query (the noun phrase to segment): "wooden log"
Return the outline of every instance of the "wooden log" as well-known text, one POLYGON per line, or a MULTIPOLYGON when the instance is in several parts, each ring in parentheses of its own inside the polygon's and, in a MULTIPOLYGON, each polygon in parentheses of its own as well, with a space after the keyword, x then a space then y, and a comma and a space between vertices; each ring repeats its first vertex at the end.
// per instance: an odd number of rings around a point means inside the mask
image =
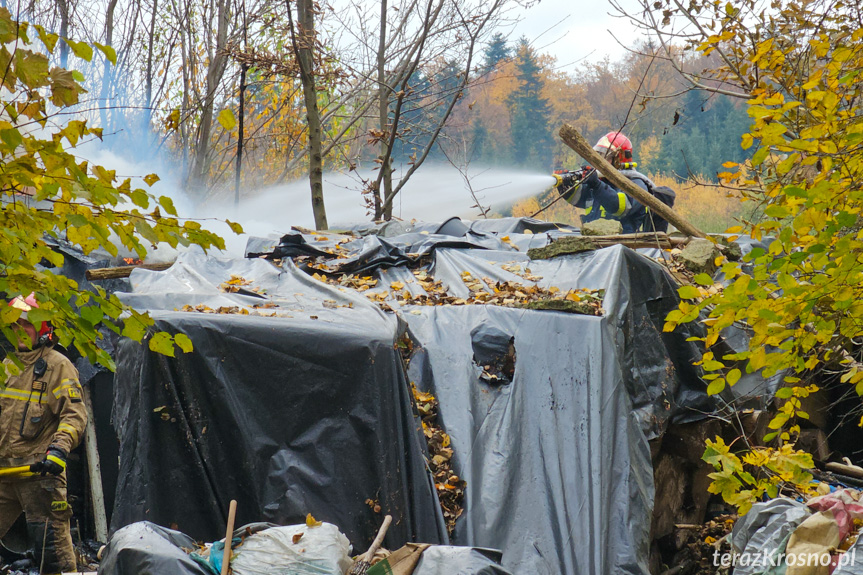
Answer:
POLYGON ((174 262, 164 262, 162 263, 142 264, 104 268, 96 268, 86 271, 86 280, 93 281, 125 278, 129 276, 133 270, 138 268, 156 271, 163 271, 171 267, 174 262))
POLYGON ((679 230, 689 236, 704 238, 705 234, 685 219, 652 195, 635 184, 617 170, 601 155, 595 151, 592 147, 576 129, 568 124, 564 124, 559 131, 561 139, 600 172, 613 185, 651 209, 679 230))
POLYGON ((836 462, 830 462, 825 464, 825 467, 828 471, 863 480, 863 469, 857 466, 843 464, 836 462))
POLYGON ((631 248, 658 247, 667 249, 675 247, 681 247, 688 243, 691 238, 687 237, 671 237, 663 232, 643 232, 641 233, 612 235, 604 236, 584 236, 586 237, 601 247, 606 247, 612 245, 620 244, 631 248))
POLYGON ((84 385, 83 390, 83 399, 88 418, 85 430, 85 445, 92 500, 96 540, 102 543, 108 542, 108 530, 105 501, 101 474, 100 457, 98 452, 93 407, 89 385, 84 385))

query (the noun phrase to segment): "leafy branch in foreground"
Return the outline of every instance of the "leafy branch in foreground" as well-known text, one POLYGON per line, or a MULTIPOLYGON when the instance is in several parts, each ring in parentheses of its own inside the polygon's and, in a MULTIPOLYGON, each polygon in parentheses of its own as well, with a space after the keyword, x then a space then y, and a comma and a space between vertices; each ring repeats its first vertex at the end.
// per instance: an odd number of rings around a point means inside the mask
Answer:
POLYGON ((715 471, 709 475, 713 483, 707 488, 709 492, 721 495, 726 502, 736 506, 740 515, 746 514, 755 502, 766 496, 773 498, 779 494, 781 489, 790 490, 797 494, 807 495, 813 493, 812 476, 807 470, 814 466, 812 456, 794 449, 789 443, 776 449, 760 447, 756 447, 741 456, 734 454, 721 438, 717 437, 715 441, 707 440, 707 448, 702 458, 706 462, 714 467, 715 471))
MULTIPOLYGON (((116 257, 122 249, 144 258, 149 248, 163 242, 173 247, 197 244, 204 249, 224 247, 224 241, 194 221, 179 221, 171 199, 133 187, 130 178, 119 181, 114 171, 79 160, 69 151, 88 137, 101 137, 101 130, 80 119, 59 123, 57 118, 67 114, 85 91, 80 83, 85 79, 79 72, 50 66, 49 56, 61 41, 66 43, 76 56, 88 61, 93 57, 93 47, 46 31, 43 27, 15 21, 7 9, 0 7, 0 84, 4 89, 0 97, 0 225, 0 293, 8 298, 35 292, 40 307, 29 312, 30 323, 51 322, 61 345, 75 348, 92 362, 114 369, 114 361, 99 345, 101 327, 141 342, 155 323, 148 315, 128 308, 114 295, 97 286, 90 291, 81 288, 76 281, 50 271, 63 265, 65 257, 52 247, 60 243, 76 247, 86 255, 99 248, 116 257), (38 49, 28 35, 35 30, 43 49, 38 49)), ((176 344, 183 351, 191 351, 191 341, 181 333, 174 336, 160 332, 149 339, 150 349, 173 356, 176 344)), ((0 300, 0 330, 7 339, 16 344, 20 333, 12 328, 21 312, 0 300)), ((112 47, 95 44, 110 63, 117 62, 112 47)), ((0 368, 0 385, 4 381, 13 365, 0 368)), ((159 178, 153 173, 143 179, 151 187, 159 178)))
MULTIPOLYGON (((655 4, 654 31, 669 38, 668 26, 675 21, 688 23, 688 48, 715 56, 720 66, 690 79, 697 88, 746 97, 752 125, 740 144, 754 153, 745 165, 727 162, 721 180, 743 190, 744 200, 758 203, 761 216, 728 230, 732 234, 745 233, 767 245, 753 249, 739 262, 716 260, 727 286, 716 294, 687 285, 679 308, 666 317, 665 331, 700 318, 706 326, 702 367, 712 395, 736 383, 744 372, 783 377, 785 385, 776 395, 784 403, 769 425, 771 431, 764 441, 779 439, 781 456, 789 456, 800 429, 796 421, 809 418, 802 401, 828 379, 850 386, 863 395, 863 149, 863 82, 863 29, 853 6, 821 0, 777 1, 765 12, 755 0, 733 0, 723 3, 694 0, 685 9, 679 2, 655 4), (745 327, 751 336, 746 350, 721 355, 716 345, 723 331, 733 325, 745 327)), ((711 490, 733 499, 748 495, 775 494, 741 474, 740 469, 721 458, 722 477, 717 476, 711 490), (743 485, 737 490, 733 477, 743 485)), ((712 285, 712 278, 694 278, 702 286, 712 285)), ((796 453, 801 469, 812 462, 796 453)))

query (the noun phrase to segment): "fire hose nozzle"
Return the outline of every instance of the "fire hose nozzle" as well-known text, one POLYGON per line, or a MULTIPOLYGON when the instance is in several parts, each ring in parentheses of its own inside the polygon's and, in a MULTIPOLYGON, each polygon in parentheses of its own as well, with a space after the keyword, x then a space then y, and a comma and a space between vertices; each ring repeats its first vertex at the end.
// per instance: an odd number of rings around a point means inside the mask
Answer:
POLYGON ((563 183, 563 178, 561 174, 555 173, 553 175, 555 182, 554 187, 558 187, 562 185, 563 183))

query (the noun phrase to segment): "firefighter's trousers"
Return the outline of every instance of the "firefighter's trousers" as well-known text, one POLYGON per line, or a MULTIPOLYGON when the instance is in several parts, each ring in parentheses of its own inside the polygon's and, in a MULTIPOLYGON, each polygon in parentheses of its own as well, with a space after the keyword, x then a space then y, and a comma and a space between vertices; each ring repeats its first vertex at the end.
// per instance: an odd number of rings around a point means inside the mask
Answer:
POLYGON ((77 568, 75 556, 70 530, 70 519, 73 512, 67 501, 65 473, 60 476, 50 476, 12 480, 0 480, 0 537, 4 536, 23 511, 26 519, 28 533, 34 552, 36 565, 42 565, 44 552, 44 566, 42 573, 74 572, 77 568))

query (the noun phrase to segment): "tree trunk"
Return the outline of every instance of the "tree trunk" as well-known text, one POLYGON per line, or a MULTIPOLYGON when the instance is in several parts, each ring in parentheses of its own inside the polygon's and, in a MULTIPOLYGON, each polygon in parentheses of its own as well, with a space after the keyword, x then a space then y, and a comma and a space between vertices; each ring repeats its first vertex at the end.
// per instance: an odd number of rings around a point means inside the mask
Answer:
POLYGON ((152 70, 153 64, 153 54, 155 38, 155 28, 158 6, 158 0, 153 0, 152 10, 147 49, 146 73, 145 82, 145 88, 146 108, 145 112, 146 122, 146 126, 149 127, 152 116, 153 82, 153 74, 152 70))
MULTIPOLYGON (((113 66, 105 55, 100 99, 101 103, 100 107, 101 125, 104 130, 108 128, 107 110, 109 107, 107 102, 110 95, 110 88, 113 76, 113 66)), ((114 13, 118 0, 110 0, 106 8, 105 25, 106 38, 105 43, 108 46, 112 46, 113 41, 114 21, 114 13)))
MULTIPOLYGON (((293 35, 293 46, 298 58, 309 132, 309 175, 313 213, 316 229, 321 230, 328 229, 323 193, 322 178, 322 131, 320 114, 317 104, 317 93, 314 72, 314 51, 315 41, 314 18, 314 0, 297 0, 297 10, 298 14, 297 33, 293 33, 295 27, 291 27, 293 35)), ((290 15, 290 4, 288 10, 290 15)))
POLYGON ((206 92, 201 111, 201 119, 195 145, 195 154, 192 171, 192 184, 199 192, 205 188, 209 167, 209 140, 212 128, 215 93, 222 78, 227 62, 227 55, 225 51, 227 40, 227 31, 229 20, 229 0, 218 0, 216 44, 211 56, 207 71, 206 92))
POLYGON ((386 210, 382 209, 381 198, 388 195, 392 187, 391 155, 389 151, 389 92, 385 77, 387 20, 387 10, 388 4, 387 0, 381 0, 380 29, 379 46, 377 56, 378 95, 379 101, 379 128, 382 133, 380 143, 380 168, 382 177, 377 180, 381 183, 373 189, 376 220, 385 219, 390 220, 392 211, 391 204, 386 210), (383 188, 383 194, 381 194, 381 184, 383 188))
POLYGON ((236 157, 235 182, 235 207, 239 206, 243 147, 244 133, 244 94, 246 87, 246 75, 247 69, 246 65, 242 65, 241 70, 239 93, 238 128, 238 137, 236 157))
MULTIPOLYGON (((60 18, 60 36, 64 38, 68 37, 69 33, 69 0, 57 0, 57 6, 60 18)), ((60 66, 63 68, 68 68, 68 60, 69 46, 63 41, 59 43, 59 50, 60 66)))

